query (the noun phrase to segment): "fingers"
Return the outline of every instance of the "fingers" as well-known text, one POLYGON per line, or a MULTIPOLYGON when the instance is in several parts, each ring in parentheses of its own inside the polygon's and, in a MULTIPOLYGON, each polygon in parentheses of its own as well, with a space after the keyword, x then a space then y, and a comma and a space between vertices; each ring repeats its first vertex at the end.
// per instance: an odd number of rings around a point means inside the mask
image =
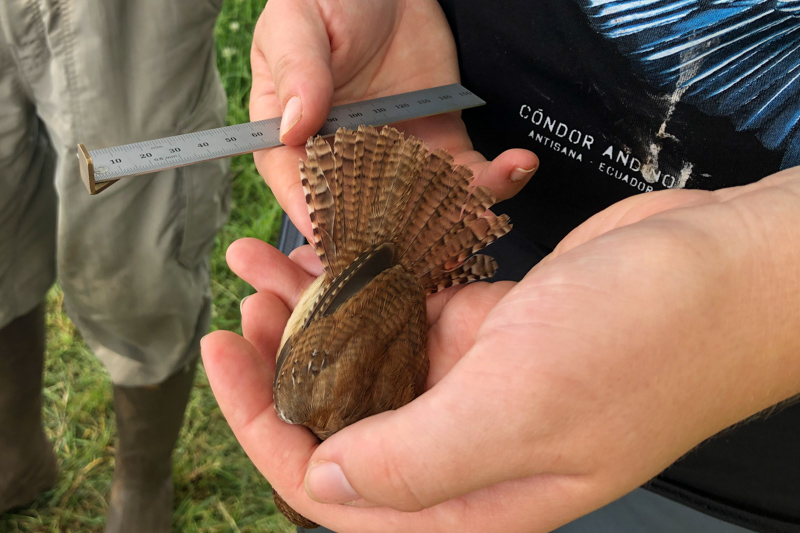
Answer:
POLYGON ((276 418, 272 405, 272 373, 253 346, 241 337, 231 332, 215 331, 203 338, 201 350, 204 364, 212 388, 223 413, 240 441, 249 442, 255 428, 273 424, 271 419, 276 418))
POLYGON ((514 196, 524 187, 535 173, 539 166, 539 159, 534 153, 523 149, 510 149, 500 154, 492 161, 488 162, 476 152, 472 152, 457 160, 459 164, 466 164, 471 167, 475 176, 474 184, 488 186, 494 193, 498 201, 505 200, 514 196))
POLYGON ((301 487, 298 472, 302 472, 317 442, 314 436, 304 428, 289 425, 278 419, 273 406, 272 393, 273 372, 263 360, 257 349, 243 338, 231 332, 216 331, 203 338, 201 350, 204 364, 213 392, 221 409, 237 439, 253 462, 271 483, 285 487, 301 487), (275 461, 274 457, 282 457, 281 461, 275 461))
POLYGON ((494 193, 498 201, 505 200, 514 196, 526 185, 539 167, 539 159, 533 152, 523 149, 510 149, 500 154, 492 161, 487 161, 483 155, 474 150, 459 113, 449 113, 401 123, 395 125, 408 136, 413 135, 425 141, 430 149, 442 148, 453 154, 455 163, 469 167, 474 176, 474 184, 488 186, 494 193))
POLYGON ((320 276, 324 271, 322 264, 312 245, 308 244, 297 248, 289 254, 289 258, 314 278, 320 276))
POLYGON ((255 28, 251 53, 251 61, 253 82, 250 97, 250 116, 253 121, 281 116, 280 138, 287 146, 254 152, 254 160, 258 169, 282 206, 302 234, 310 236, 311 228, 298 171, 298 161, 305 155, 302 144, 322 127, 330 110, 333 93, 333 83, 330 62, 330 44, 323 17, 316 2, 309 0, 277 0, 267 4, 255 28))
POLYGON ((498 201, 505 200, 514 196, 524 187, 535 173, 539 166, 539 159, 534 153, 523 149, 511 149, 502 153, 492 161, 488 163, 476 177, 476 183, 480 185, 486 185, 493 191, 498 201))
POLYGON ((229 261, 236 265, 235 271, 243 271, 249 275, 261 291, 247 297, 241 301, 242 327, 243 335, 261 354, 272 372, 275 367, 275 358, 284 329, 295 303, 301 293, 301 287, 305 287, 310 280, 322 273, 321 264, 311 246, 303 246, 293 251, 289 262, 301 267, 313 269, 311 276, 305 275, 274 255, 276 249, 256 239, 243 239, 229 246, 229 261), (271 258, 287 267, 285 271, 289 278, 282 278, 277 272, 263 280, 263 269, 257 268, 254 274, 249 274, 252 266, 248 261, 255 261, 258 265, 269 264, 271 258), (281 294, 275 293, 276 288, 281 294))
MULTIPOLYGON (((403 511, 418 511, 497 483, 526 476, 527 464, 525 446, 507 447, 514 434, 505 430, 515 424, 503 422, 515 415, 490 408, 492 402, 482 403, 482 391, 487 378, 475 369, 459 364, 435 387, 413 402, 396 411, 384 413, 361 421, 332 436, 319 447, 312 457, 305 481, 306 491, 312 499, 325 503, 347 503, 358 506, 384 506, 403 511)), ((503 353, 504 346, 493 344, 494 353, 503 353)))
MULTIPOLYGON (((257 290, 271 292, 278 296, 288 309, 293 309, 298 301, 303 290, 313 281, 314 277, 280 252, 265 242, 252 238, 244 238, 236 241, 229 246, 225 257, 232 271, 257 290)), ((311 262, 312 258, 308 256, 308 252, 298 252, 298 256, 306 262, 311 262)))
MULTIPOLYGON (((535 173, 539 165, 538 157, 532 152, 522 149, 511 149, 502 153, 492 161, 488 162, 477 152, 470 150, 458 154, 455 158, 456 163, 470 167, 475 177, 473 184, 487 186, 493 191, 498 202, 515 196, 526 185, 535 173)), ((302 233, 308 237, 311 233, 311 226, 300 180, 272 180, 267 178, 281 204, 302 233)), ((284 175, 293 175, 297 173, 296 161, 305 156, 299 151, 292 160, 291 168, 287 165, 281 165, 282 161, 277 158, 277 153, 259 156, 264 161, 269 161, 278 176, 281 168, 285 168, 284 175)), ((459 153, 452 148, 467 145, 469 140, 458 135, 459 131, 456 127, 450 135, 437 138, 436 146, 446 145, 455 153, 459 153)), ((437 121, 428 120, 427 125, 436 124, 437 121)))
POLYGON ((204 364, 209 380, 222 409, 231 426, 246 427, 254 422, 268 416, 272 404, 271 389, 272 375, 253 347, 245 340, 232 332, 214 331, 202 339, 201 348, 204 364))
MULTIPOLYGON (((259 470, 285 499, 290 501, 303 500, 310 503, 302 487, 302 476, 312 451, 317 445, 317 439, 305 428, 288 424, 278 419, 273 403, 272 390, 276 354, 283 331, 295 301, 300 297, 301 289, 314 278, 294 262, 270 246, 256 239, 242 239, 229 247, 228 260, 233 269, 260 291, 242 301, 242 327, 245 339, 229 332, 218 331, 206 336, 202 342, 202 354, 209 381, 222 411, 238 441, 259 470)), ((319 262, 311 247, 302 247, 294 252, 299 264, 319 262)))
MULTIPOLYGON (((253 346, 239 336, 229 332, 217 331, 202 340, 202 354, 209 381, 222 411, 243 448, 259 470, 289 503, 302 514, 337 531, 393 532, 424 531, 443 533, 456 529, 466 531, 518 530, 547 531, 605 502, 596 500, 599 490, 581 477, 543 476, 523 478, 492 486, 420 513, 398 513, 385 509, 357 509, 347 506, 324 506, 309 500, 303 489, 302 474, 309 465, 324 476, 309 475, 306 483, 316 489, 321 476, 323 483, 336 483, 336 468, 314 462, 320 454, 314 455, 317 440, 304 428, 288 425, 277 418, 271 400, 271 374, 253 346)), ((465 461, 475 461, 455 477, 494 462, 505 446, 482 458, 453 456, 453 467, 425 472, 428 483, 438 485, 445 476, 452 476, 454 468, 464 468, 465 461)), ((371 461, 384 450, 399 458, 404 458, 398 451, 406 441, 398 440, 394 448, 385 447, 382 440, 360 442, 362 447, 352 449, 358 455, 367 452, 371 461)), ((374 474, 385 486, 388 479, 395 482, 397 490, 402 491, 407 474, 399 470, 402 464, 396 469, 384 469, 374 474)), ((366 479, 343 461, 344 472, 357 488, 366 479)), ((410 455, 427 453, 427 448, 410 447, 410 455)), ((473 443, 484 449, 485 436, 473 443)), ((339 436, 345 436, 343 431, 325 442, 326 446, 339 436)), ((419 427, 409 433, 422 434, 425 428, 419 427)), ((461 435, 453 433, 450 439, 459 442, 461 435)), ((368 420, 386 418, 390 413, 368 420)), ((418 484, 414 481, 408 486, 416 488, 418 484)))
POLYGON ((253 66, 253 83, 250 108, 252 120, 261 120, 281 114, 280 138, 286 145, 301 145, 323 125, 330 109, 333 92, 333 82, 330 64, 331 48, 323 16, 316 2, 309 0, 285 0, 267 3, 254 32, 251 59, 253 66))
POLYGON ((469 167, 474 176, 474 185, 485 185, 491 189, 499 202, 515 196, 526 185, 539 167, 539 159, 533 152, 523 149, 510 149, 500 154, 492 161, 487 161, 483 155, 473 149, 465 127, 458 113, 447 114, 396 124, 407 135, 414 135, 424 140, 431 149, 442 148, 453 154, 455 163, 469 167))
POLYGON ((288 307, 274 294, 270 292, 258 292, 242 300, 241 304, 242 324, 243 335, 258 351, 267 365, 269 372, 274 373, 276 356, 283 331, 291 313, 288 307))
POLYGON ((307 206, 298 168, 300 160, 306 158, 305 150, 301 147, 282 146, 254 152, 254 161, 261 176, 263 177, 281 206, 297 228, 305 237, 310 238, 312 234, 312 228, 307 206))
POLYGON ((428 317, 430 328, 428 336, 428 352, 431 356, 427 384, 427 388, 431 388, 445 377, 470 349, 474 343, 481 325, 489 313, 514 285, 510 282, 496 282, 492 283, 477 283, 466 286, 453 287, 428 298, 428 317))
POLYGON ((596 214, 573 230, 561 241, 553 252, 543 260, 542 264, 549 263, 572 249, 612 230, 636 223, 657 214, 676 209, 705 205, 719 201, 719 196, 709 191, 695 190, 673 189, 632 196, 614 204, 606 209, 596 214))

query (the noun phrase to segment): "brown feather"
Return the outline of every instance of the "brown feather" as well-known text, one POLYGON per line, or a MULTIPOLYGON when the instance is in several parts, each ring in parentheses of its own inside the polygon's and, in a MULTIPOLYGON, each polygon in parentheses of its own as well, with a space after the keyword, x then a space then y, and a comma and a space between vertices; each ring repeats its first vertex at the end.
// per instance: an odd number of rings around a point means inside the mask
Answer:
POLYGON ((301 180, 305 194, 313 231, 313 245, 329 277, 333 278, 336 274, 332 271, 329 260, 337 255, 334 240, 332 233, 335 223, 335 199, 328 184, 333 181, 334 159, 330 147, 324 139, 318 137, 309 139, 306 145, 307 162, 300 161, 300 168, 301 180))
POLYGON ((419 170, 419 176, 409 191, 408 197, 402 202, 405 207, 398 226, 398 234, 394 238, 401 256, 427 221, 427 217, 418 214, 421 210, 420 206, 424 203, 428 190, 432 188, 432 182, 441 169, 451 164, 452 158, 445 150, 436 150, 429 153, 427 149, 417 154, 419 170))
POLYGON ((336 159, 336 167, 339 174, 336 179, 341 179, 342 189, 342 200, 341 207, 337 206, 337 212, 340 208, 343 213, 342 219, 344 223, 342 229, 341 240, 337 240, 338 253, 335 259, 336 270, 340 271, 358 256, 357 242, 361 241, 358 232, 361 207, 360 199, 362 184, 362 164, 364 152, 364 134, 362 130, 354 131, 340 129, 335 136, 334 145, 334 155, 336 159))
POLYGON ((429 273, 423 274, 420 278, 420 282, 426 289, 426 293, 430 294, 458 285, 465 284, 493 277, 497 268, 497 264, 490 256, 478 254, 468 258, 458 267, 450 271, 441 270, 433 274, 429 273))

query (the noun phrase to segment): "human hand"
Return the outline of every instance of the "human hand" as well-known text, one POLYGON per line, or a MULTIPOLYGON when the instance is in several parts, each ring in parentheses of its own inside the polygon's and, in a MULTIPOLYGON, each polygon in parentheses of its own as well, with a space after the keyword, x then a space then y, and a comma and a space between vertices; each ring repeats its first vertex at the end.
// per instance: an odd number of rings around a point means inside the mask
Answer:
MULTIPOLYGON (((459 82, 455 45, 446 20, 436 0, 353 0, 346 2, 329 2, 322 0, 269 0, 256 26, 251 54, 253 82, 250 100, 251 120, 259 120, 282 115, 281 137, 286 146, 256 152, 254 156, 257 167, 281 205, 301 232, 308 237, 311 229, 298 172, 298 161, 304 155, 303 144, 323 126, 332 105, 368 99, 459 82)), ((405 122, 396 126, 399 130, 423 139, 432 149, 443 148, 456 157, 456 163, 469 165, 475 173, 476 183, 490 186, 499 200, 513 196, 522 188, 538 166, 538 158, 527 150, 511 149, 489 163, 473 149, 458 112, 405 122)))
POLYGON ((320 444, 307 430, 279 422, 272 405, 271 387, 276 348, 286 319, 304 287, 320 272, 313 251, 301 248, 289 259, 259 241, 242 240, 228 249, 230 267, 259 291, 243 304, 243 338, 219 331, 203 339, 203 354, 209 378, 220 405, 244 450, 290 505, 305 516, 342 533, 353 531, 548 531, 619 497, 647 480, 708 436, 800 391, 800 339, 795 328, 800 316, 800 251, 790 243, 800 242, 800 168, 753 185, 716 192, 672 191, 636 197, 616 205, 582 225, 520 283, 475 284, 429 298, 431 372, 426 393, 403 408, 360 421, 320 444))

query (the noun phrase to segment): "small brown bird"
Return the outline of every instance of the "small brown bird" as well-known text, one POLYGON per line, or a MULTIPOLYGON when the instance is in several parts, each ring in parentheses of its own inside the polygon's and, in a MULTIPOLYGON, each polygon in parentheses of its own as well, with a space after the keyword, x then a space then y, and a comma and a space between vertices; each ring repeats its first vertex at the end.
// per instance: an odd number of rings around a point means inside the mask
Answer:
MULTIPOLYGON (((278 354, 274 384, 274 404, 279 417, 288 423, 305 425, 321 440, 363 418, 403 406, 424 392, 429 365, 426 353, 427 332, 425 296, 451 286, 492 277, 497 269, 493 258, 475 253, 506 233, 512 228, 507 215, 495 216, 488 210, 496 201, 488 187, 471 187, 472 173, 467 167, 453 165, 453 158, 444 150, 429 151, 419 139, 404 136, 393 128, 384 127, 382 131, 362 126, 356 131, 339 129, 332 145, 317 136, 306 143, 307 160, 299 166, 313 229, 313 244, 325 271, 304 293, 287 324, 278 354)), ((308 528, 317 526, 291 509, 275 492, 276 505, 293 523, 308 528)))

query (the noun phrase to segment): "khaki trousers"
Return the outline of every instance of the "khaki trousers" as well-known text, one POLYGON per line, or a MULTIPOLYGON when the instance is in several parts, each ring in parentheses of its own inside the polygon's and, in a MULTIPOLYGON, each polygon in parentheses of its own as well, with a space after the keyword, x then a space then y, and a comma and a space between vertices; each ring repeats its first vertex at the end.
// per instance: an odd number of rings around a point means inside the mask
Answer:
POLYGON ((89 196, 80 180, 75 145, 81 141, 91 150, 225 125, 226 105, 215 62, 213 30, 223 0, 1 0, 0 5, 0 327, 34 308, 45 296, 57 273, 70 315, 91 348, 108 368, 115 384, 138 386, 159 383, 195 357, 210 318, 209 255, 216 232, 227 218, 230 192, 227 161, 217 161, 120 181, 96 196, 89 196))

